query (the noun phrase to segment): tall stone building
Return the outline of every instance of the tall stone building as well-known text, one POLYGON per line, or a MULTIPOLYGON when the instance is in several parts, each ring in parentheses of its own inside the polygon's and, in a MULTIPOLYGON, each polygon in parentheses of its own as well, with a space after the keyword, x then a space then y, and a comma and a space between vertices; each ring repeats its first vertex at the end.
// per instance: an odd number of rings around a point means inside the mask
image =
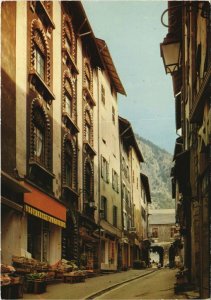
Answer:
MULTIPOLYGON (((118 106, 118 93, 126 95, 105 41, 95 37, 81 2, 77 1, 24 1, 10 2, 2 2, 2 66, 1 70, 2 80, 2 263, 11 263, 12 255, 29 256, 52 264, 63 258, 69 260, 74 259, 79 264, 90 269, 117 270, 121 265, 123 224, 122 213, 121 169, 120 156, 118 106)), ((134 215, 134 222, 138 224, 137 238, 133 241, 140 251, 140 241, 145 237, 147 230, 142 228, 147 225, 139 220, 141 193, 140 163, 143 159, 133 135, 131 151, 135 167, 133 187, 135 191, 132 199, 138 210, 134 215)), ((130 223, 130 228, 134 227, 134 223, 130 223)))
POLYGON ((129 121, 119 116, 120 153, 121 170, 120 177, 121 175, 122 207, 122 243, 121 247, 122 267, 126 269, 133 266, 134 260, 140 260, 142 259, 147 261, 148 257, 148 249, 146 241, 148 237, 147 227, 148 229, 148 205, 151 201, 148 177, 141 172, 141 165, 144 161, 143 156, 135 138, 135 136, 131 125, 129 121))
POLYGON ((189 281, 199 287, 200 293, 200 298, 209 298, 211 290, 210 255, 210 227, 211 209, 210 205, 211 193, 211 142, 210 138, 211 134, 211 13, 210 2, 206 1, 185 1, 181 3, 172 1, 168 3, 169 31, 161 46, 161 54, 163 58, 166 71, 172 75, 173 90, 175 99, 176 117, 176 129, 179 136, 176 141, 175 145, 174 160, 175 165, 172 171, 173 196, 176 200, 177 212, 177 221, 180 225, 181 238, 184 243, 184 263, 189 272, 189 281))

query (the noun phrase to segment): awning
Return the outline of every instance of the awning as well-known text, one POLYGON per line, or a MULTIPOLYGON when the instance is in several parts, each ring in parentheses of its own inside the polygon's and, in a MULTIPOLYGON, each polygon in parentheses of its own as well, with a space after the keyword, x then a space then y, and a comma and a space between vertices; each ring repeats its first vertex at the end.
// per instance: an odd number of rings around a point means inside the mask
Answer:
POLYGON ((66 227, 66 223, 45 213, 43 213, 43 212, 32 207, 26 204, 24 206, 25 213, 26 212, 33 215, 34 216, 46 221, 54 224, 64 228, 66 227))
POLYGON ((66 219, 66 208, 63 204, 58 202, 57 200, 34 187, 26 183, 23 184, 32 191, 31 192, 30 194, 24 194, 25 211, 40 218, 57 225, 63 227, 65 227, 66 219))

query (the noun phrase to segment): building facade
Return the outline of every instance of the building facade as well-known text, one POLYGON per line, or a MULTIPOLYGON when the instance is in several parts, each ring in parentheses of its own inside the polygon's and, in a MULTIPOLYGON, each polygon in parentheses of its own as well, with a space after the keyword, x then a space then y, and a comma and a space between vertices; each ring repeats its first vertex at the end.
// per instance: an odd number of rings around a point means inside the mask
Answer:
MULTIPOLYGON (((169 3, 168 11, 169 21, 168 27, 169 31, 165 41, 162 45, 178 45, 179 54, 176 65, 174 61, 168 69, 167 73, 171 73, 175 100, 176 114, 176 129, 179 134, 175 144, 174 163, 176 164, 172 170, 173 196, 176 200, 177 212, 177 221, 180 225, 181 236, 184 241, 184 263, 189 272, 189 281, 197 286, 200 291, 200 298, 209 298, 210 294, 210 267, 209 263, 210 259, 210 207, 211 175, 210 155, 211 143, 210 139, 211 127, 211 111, 210 107, 211 101, 211 16, 210 2, 206 1, 190 2, 186 1, 179 5, 174 1, 169 3)), ((164 63, 166 67, 168 63, 164 63)))
POLYGON ((140 162, 144 160, 133 135, 128 162, 128 178, 124 179, 127 186, 128 220, 122 218, 122 169, 118 111, 118 93, 126 94, 116 70, 106 43, 102 40, 95 37, 81 2, 77 1, 18 1, 2 3, 2 128, 2 262, 10 265, 12 255, 32 257, 52 264, 63 258, 76 261, 79 266, 95 270, 116 270, 122 267, 122 249, 123 223, 128 232, 138 223, 138 227, 130 232, 131 243, 128 247, 127 267, 131 267, 134 257, 139 259, 140 245, 146 234, 146 222, 141 221, 141 200, 146 214, 146 202, 141 196, 140 162))
POLYGON ((121 253, 122 263, 122 268, 126 269, 133 266, 134 260, 143 260, 147 261, 149 250, 146 242, 148 237, 148 205, 151 201, 148 177, 141 172, 141 165, 144 161, 141 151, 138 145, 131 125, 129 121, 119 116, 120 153, 121 171, 121 187, 122 195, 121 193, 122 211, 122 228, 123 232, 122 237, 122 249, 121 253))

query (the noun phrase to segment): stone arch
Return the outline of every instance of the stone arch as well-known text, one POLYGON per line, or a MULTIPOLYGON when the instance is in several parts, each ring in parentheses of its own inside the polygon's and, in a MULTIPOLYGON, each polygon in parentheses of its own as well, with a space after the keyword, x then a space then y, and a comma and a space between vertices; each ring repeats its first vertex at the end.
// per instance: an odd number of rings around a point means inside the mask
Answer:
POLYGON ((73 178, 72 187, 75 191, 76 190, 77 182, 77 151, 76 144, 74 138, 70 135, 72 134, 66 133, 63 138, 62 153, 62 158, 63 156, 62 163, 62 175, 63 173, 62 179, 62 183, 64 184, 66 183, 66 179, 64 173, 65 175, 65 149, 66 143, 68 143, 72 149, 73 153, 73 178))
POLYGON ((31 105, 30 125, 30 158, 31 160, 35 160, 35 137, 34 133, 35 129, 35 114, 38 110, 45 124, 45 139, 44 143, 45 151, 45 160, 44 158, 45 163, 45 167, 50 170, 51 168, 51 130, 50 121, 47 113, 45 110, 43 103, 40 99, 41 98, 34 98, 31 105))
POLYGON ((75 63, 76 61, 76 41, 73 27, 71 17, 65 14, 63 16, 63 21, 62 28, 63 26, 62 37, 62 43, 63 49, 65 46, 65 35, 70 40, 71 44, 71 53, 70 53, 75 63))
POLYGON ((50 86, 50 81, 51 77, 50 70, 50 51, 48 43, 46 34, 43 26, 40 20, 34 19, 31 24, 31 49, 30 63, 30 67, 32 71, 34 70, 35 62, 35 47, 37 46, 43 54, 45 56, 46 60, 45 65, 46 63, 46 72, 45 77, 47 85, 50 86))

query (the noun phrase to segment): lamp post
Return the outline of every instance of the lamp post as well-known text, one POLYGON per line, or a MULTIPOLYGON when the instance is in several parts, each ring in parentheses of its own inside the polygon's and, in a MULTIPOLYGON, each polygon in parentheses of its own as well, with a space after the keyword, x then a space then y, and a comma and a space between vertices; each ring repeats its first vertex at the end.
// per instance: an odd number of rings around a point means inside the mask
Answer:
POLYGON ((166 73, 167 75, 168 73, 172 74, 177 71, 178 71, 180 67, 181 55, 181 45, 177 38, 172 33, 168 33, 161 44, 160 45, 161 57, 162 57, 166 73))

